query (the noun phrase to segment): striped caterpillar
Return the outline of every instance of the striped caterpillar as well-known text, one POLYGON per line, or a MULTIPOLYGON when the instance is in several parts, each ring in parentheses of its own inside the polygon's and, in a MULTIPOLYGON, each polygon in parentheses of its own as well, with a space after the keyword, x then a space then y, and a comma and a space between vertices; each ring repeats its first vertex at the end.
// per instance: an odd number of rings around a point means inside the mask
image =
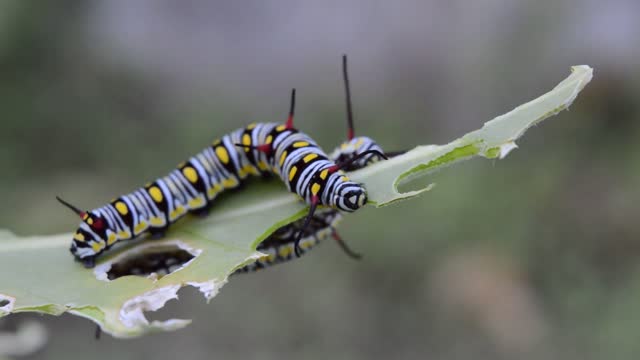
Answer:
MULTIPOLYGON (((350 249, 338 234, 335 227, 342 217, 339 211, 327 208, 316 211, 306 228, 302 219, 278 229, 258 245, 257 250, 267 255, 237 270, 237 273, 256 271, 276 264, 292 260, 295 253, 295 239, 299 232, 301 233, 300 248, 300 253, 304 254, 324 239, 330 236, 336 241, 347 255, 358 260, 361 256, 350 249)), ((367 137, 354 137, 353 139, 342 144, 331 153, 331 159, 337 162, 345 162, 357 156, 361 152, 375 149, 382 152, 381 148, 371 139, 367 137)), ((349 166, 347 170, 357 170, 382 159, 378 156, 374 155, 369 157, 358 159, 349 166)), ((398 154, 393 152, 391 156, 398 154)))
MULTIPOLYGON (((294 128, 295 89, 292 89, 289 115, 285 124, 266 123, 254 124, 234 131, 218 140, 179 166, 169 174, 94 210, 83 211, 58 197, 59 201, 80 216, 82 222, 73 237, 70 251, 87 269, 95 266, 96 257, 120 241, 129 240, 148 232, 154 237, 161 237, 170 225, 190 212, 196 213, 205 211, 222 192, 239 187, 246 177, 273 174, 279 176, 290 191, 299 195, 311 207, 301 229, 308 227, 318 206, 322 205, 339 211, 353 212, 366 204, 367 200, 366 190, 361 184, 351 181, 341 169, 354 166, 373 157, 387 158, 378 148, 361 151, 349 159, 338 163, 331 161, 312 138, 294 128)), ((365 144, 365 140, 359 141, 354 135, 345 56, 342 61, 347 90, 349 131, 347 144, 365 144)), ((304 231, 298 231, 293 243, 296 256, 300 255, 299 244, 304 231)))

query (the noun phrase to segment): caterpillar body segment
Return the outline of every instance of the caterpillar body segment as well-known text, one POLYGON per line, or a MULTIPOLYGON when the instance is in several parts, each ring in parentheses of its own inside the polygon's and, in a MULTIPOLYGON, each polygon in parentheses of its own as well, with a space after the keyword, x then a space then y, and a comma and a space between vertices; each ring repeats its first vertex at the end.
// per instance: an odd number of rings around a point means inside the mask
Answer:
POLYGON ((278 175, 289 190, 297 194, 307 202, 315 201, 321 205, 349 212, 355 211, 366 203, 366 191, 360 184, 353 182, 332 162, 311 137, 287 125, 271 123, 252 124, 228 134, 191 158, 167 175, 152 182, 99 208, 87 212, 75 211, 82 217, 82 222, 74 236, 70 251, 89 268, 94 265, 95 257, 120 241, 131 239, 144 233, 161 234, 172 224, 190 212, 197 212, 210 206, 218 195, 227 190, 237 188, 247 177, 274 174, 278 175), (269 151, 264 151, 259 145, 269 145, 269 151), (247 145, 241 147, 235 144, 247 145))
POLYGON ((306 229, 302 228, 304 220, 300 220, 280 228, 273 233, 266 239, 257 246, 257 250, 263 253, 264 256, 252 263, 238 269, 235 273, 243 273, 256 271, 274 265, 292 260, 296 258, 295 254, 294 241, 296 235, 299 231, 303 232, 300 243, 301 254, 304 254, 320 243, 321 241, 335 233, 335 228, 342 218, 342 216, 339 211, 326 208, 317 211, 309 225, 306 229))

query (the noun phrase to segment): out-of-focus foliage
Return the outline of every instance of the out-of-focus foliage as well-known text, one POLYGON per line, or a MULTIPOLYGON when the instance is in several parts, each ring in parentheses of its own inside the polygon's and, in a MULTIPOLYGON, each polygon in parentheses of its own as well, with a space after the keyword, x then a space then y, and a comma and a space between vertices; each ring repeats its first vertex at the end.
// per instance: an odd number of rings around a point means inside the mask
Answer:
POLYGON ((6 356, 24 356, 32 354, 39 350, 46 344, 48 335, 44 326, 39 322, 35 320, 27 320, 22 322, 18 322, 13 328, 8 331, 4 331, 0 332, 0 359, 6 359, 6 356))
POLYGON ((588 63, 599 72, 573 109, 545 126, 534 128, 520 146, 537 151, 516 151, 505 162, 474 162, 437 176, 438 188, 425 199, 352 215, 341 224, 341 235, 366 258, 355 264, 328 243, 302 260, 232 281, 211 307, 194 291, 180 292, 181 300, 153 319, 200 314, 187 330, 131 341, 91 340, 94 330, 85 319, 42 317, 53 334, 46 348, 31 358, 170 358, 325 357, 364 358, 516 358, 633 358, 640 351, 636 336, 640 328, 637 302, 640 195, 640 119, 638 64, 639 2, 625 0, 608 3, 571 0, 499 3, 490 1, 458 2, 401 1, 376 4, 355 2, 333 7, 322 3, 196 2, 178 8, 173 2, 139 1, 86 2, 67 0, 48 3, 9 1, 0 3, 0 170, 0 224, 21 235, 68 232, 77 222, 54 201, 57 193, 89 209, 162 174, 219 135, 252 121, 281 121, 286 114, 289 87, 299 88, 298 124, 329 149, 344 138, 344 106, 339 67, 340 53, 349 53, 357 131, 374 137, 388 150, 405 149, 422 142, 441 143, 546 90, 571 64, 588 63))

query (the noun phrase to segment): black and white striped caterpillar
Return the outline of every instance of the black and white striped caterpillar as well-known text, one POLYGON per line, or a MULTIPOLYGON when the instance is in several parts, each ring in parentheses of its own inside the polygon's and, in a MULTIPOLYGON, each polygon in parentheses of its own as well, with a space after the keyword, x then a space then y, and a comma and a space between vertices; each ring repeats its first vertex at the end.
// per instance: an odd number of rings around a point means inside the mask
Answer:
MULTIPOLYGON (((73 255, 87 267, 94 267, 96 257, 120 241, 131 239, 149 231, 154 236, 161 236, 171 224, 190 212, 200 212, 208 208, 216 197, 226 190, 236 188, 250 175, 274 174, 279 176, 290 191, 297 194, 311 207, 302 228, 308 227, 319 204, 338 210, 352 212, 363 206, 367 201, 366 191, 363 186, 350 180, 341 170, 360 162, 368 162, 372 157, 387 158, 378 148, 357 152, 349 159, 339 163, 332 162, 312 138, 293 127, 295 88, 291 96, 291 106, 287 122, 281 125, 273 123, 253 124, 224 136, 165 176, 94 210, 83 211, 59 198, 57 199, 81 217, 82 221, 74 236, 70 249, 73 255)), ((342 57, 347 88, 349 131, 347 149, 353 141, 353 146, 360 149, 369 143, 353 137, 353 125, 346 73, 346 57, 342 57)), ((295 254, 299 256, 300 252, 299 244, 303 231, 299 231, 293 243, 295 254)))
MULTIPOLYGON (((300 234, 300 249, 299 253, 304 254, 330 235, 338 243, 344 252, 352 258, 359 259, 360 255, 352 251, 341 238, 335 227, 342 217, 339 211, 331 208, 318 209, 305 228, 303 220, 299 220, 278 229, 258 245, 257 250, 265 254, 265 256, 237 270, 237 273, 256 271, 273 265, 289 261, 294 258, 296 237, 300 234)), ((340 145, 331 155, 331 159, 338 163, 346 163, 351 159, 356 158, 358 153, 371 150, 383 151, 376 142, 367 137, 356 137, 340 145)), ((382 158, 373 154, 372 156, 360 158, 349 165, 347 170, 358 170, 378 161, 382 158)), ((391 153, 392 156, 398 153, 391 153)))

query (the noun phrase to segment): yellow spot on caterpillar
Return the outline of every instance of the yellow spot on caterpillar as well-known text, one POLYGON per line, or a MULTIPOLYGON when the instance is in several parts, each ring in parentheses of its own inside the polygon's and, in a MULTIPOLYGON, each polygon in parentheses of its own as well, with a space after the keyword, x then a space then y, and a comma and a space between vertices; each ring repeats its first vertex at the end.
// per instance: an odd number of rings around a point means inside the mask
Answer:
POLYGON ((88 225, 92 226, 94 222, 92 218, 89 218, 86 220, 88 225))
POLYGON ((110 233, 108 237, 107 244, 108 245, 110 246, 111 245, 117 241, 117 238, 115 234, 114 233, 110 233))
POLYGON ((150 187, 148 191, 153 200, 157 203, 158 203, 162 202, 163 198, 163 195, 161 191, 157 186, 150 187))
POLYGON ((320 178, 323 180, 327 180, 326 179, 328 175, 328 169, 323 170, 320 174, 320 178))
POLYGON ((121 239, 127 239, 131 238, 131 234, 127 231, 122 231, 118 233, 118 237, 121 239))
POLYGON ((304 162, 307 163, 318 157, 318 155, 314 153, 313 153, 306 155, 303 159, 304 162))
POLYGON ((94 252, 99 252, 102 248, 104 243, 100 242, 101 243, 95 242, 94 241, 91 245, 92 248, 94 252))
POLYGON ((283 165, 288 154, 287 151, 284 151, 281 156, 279 162, 280 166, 284 166, 283 165))
POLYGON ((364 138, 360 138, 356 143, 355 145, 357 149, 358 148, 363 144, 364 138))
POLYGON ((252 123, 250 124, 245 128, 248 130, 253 130, 257 125, 256 123, 252 123))
POLYGON ((280 248, 278 252, 279 256, 283 257, 284 258, 288 257, 292 252, 292 248, 290 246, 287 246, 280 248))
POLYGON ((219 139, 217 139, 211 144, 215 147, 220 145, 221 144, 221 140, 219 139))
POLYGON ((84 213, 83 217, 82 218, 83 221, 86 221, 89 217, 87 213, 84 213))
POLYGON ((289 176, 289 181, 292 181, 295 176, 297 172, 297 168, 298 167, 294 166, 290 169, 289 176))
POLYGON ((218 191, 216 187, 211 187, 213 188, 209 188, 207 194, 209 199, 211 200, 217 196, 218 191))
POLYGON ((198 197, 198 198, 191 199, 188 203, 189 207, 192 208, 198 208, 204 205, 204 201, 202 197, 198 197))
POLYGON ((273 140, 273 136, 272 135, 268 135, 266 139, 266 144, 271 144, 273 140))
POLYGON ((268 169, 268 165, 267 163, 263 161, 259 161, 258 164, 258 168, 263 171, 266 171, 268 169))
POLYGON ((303 249, 307 249, 311 248, 313 244, 312 243, 311 241, 304 241, 300 243, 300 247, 303 249))
POLYGON ((154 217, 150 219, 150 223, 155 226, 161 226, 165 225, 165 223, 162 218, 156 217, 154 217))
POLYGON ((182 171, 185 177, 192 183, 196 183, 198 180, 198 175, 196 171, 193 167, 184 167, 182 171))
POLYGON ((311 191, 313 195, 317 195, 321 188, 321 185, 317 183, 314 183, 311 188, 311 191))
POLYGON ((341 145, 341 149, 346 149, 349 145, 349 143, 342 143, 341 145))
POLYGON ((174 209, 174 210, 170 212, 170 216, 171 220, 174 220, 187 212, 184 206, 180 205, 179 206, 174 209))
POLYGON ((299 142, 295 142, 293 145, 294 148, 297 148, 309 146, 309 143, 305 141, 297 141, 299 142))
POLYGON ((281 132, 285 130, 286 130, 286 126, 284 125, 280 125, 276 127, 276 131, 281 132))
MULTIPOLYGON (((248 134, 243 134, 242 141, 243 144, 246 145, 250 146, 251 144, 251 136, 248 134)), ((247 152, 251 151, 251 149, 247 147, 244 148, 245 152, 247 152)))
POLYGON ((258 175, 258 171, 253 165, 249 164, 248 164, 239 169, 238 173, 239 177, 243 179, 247 177, 248 174, 258 175))
POLYGON ((124 202, 120 201, 116 203, 115 206, 118 212, 123 216, 128 214, 129 210, 127 206, 124 202))
POLYGON ((223 164, 228 164, 230 159, 229 160, 229 155, 225 147, 223 146, 219 146, 215 148, 215 151, 217 156, 223 164))
POLYGON ((77 232, 76 234, 75 232, 73 239, 80 242, 84 242, 85 240, 85 236, 81 233, 77 232))
POLYGON ((342 176, 341 179, 341 180, 346 182, 351 180, 346 176, 342 176))
POLYGON ((267 260, 270 264, 271 263, 276 260, 276 255, 274 254, 269 254, 264 258, 266 258, 266 262, 267 260))
POLYGON ((237 179, 233 178, 227 178, 229 179, 224 179, 222 182, 223 187, 228 189, 230 188, 234 188, 238 186, 238 182, 237 179))
POLYGON ((146 221, 141 221, 136 225, 134 229, 134 233, 140 233, 148 228, 148 225, 146 221))

